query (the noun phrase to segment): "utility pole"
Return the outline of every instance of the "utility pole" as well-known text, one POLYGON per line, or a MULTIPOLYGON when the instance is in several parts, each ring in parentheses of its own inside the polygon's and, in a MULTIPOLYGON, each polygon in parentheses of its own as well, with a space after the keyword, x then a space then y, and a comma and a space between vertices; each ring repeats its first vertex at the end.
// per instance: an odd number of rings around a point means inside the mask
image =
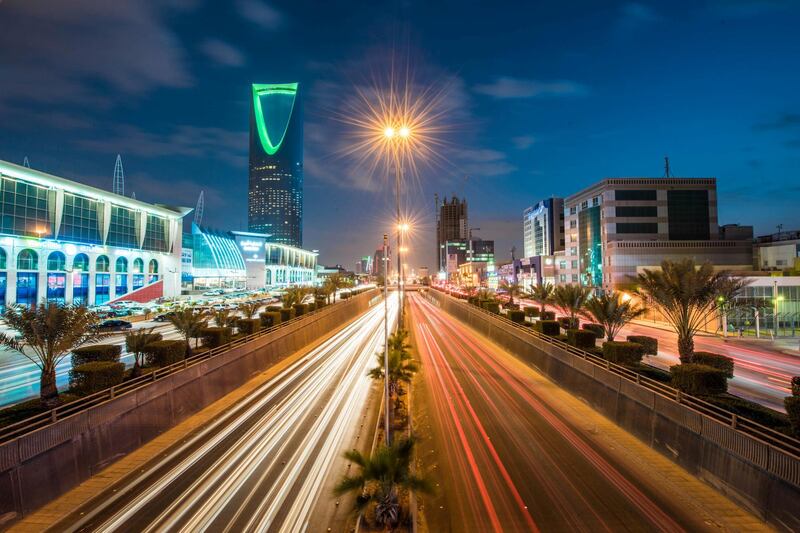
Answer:
POLYGON ((385 434, 387 446, 391 444, 390 433, 389 408, 390 410, 389 385, 388 341, 388 250, 388 234, 383 234, 383 252, 384 274, 384 368, 384 412, 385 434))

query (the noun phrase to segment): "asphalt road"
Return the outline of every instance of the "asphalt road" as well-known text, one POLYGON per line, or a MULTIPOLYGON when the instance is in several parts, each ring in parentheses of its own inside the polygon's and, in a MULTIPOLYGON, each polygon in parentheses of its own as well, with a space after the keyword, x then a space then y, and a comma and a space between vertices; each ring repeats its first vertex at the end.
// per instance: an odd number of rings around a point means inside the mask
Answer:
MULTIPOLYGON (((214 422, 152 460, 143 470, 127 477, 53 527, 52 531, 307 531, 345 530, 348 513, 319 512, 320 508, 330 509, 333 497, 329 492, 333 477, 341 476, 341 454, 352 446, 352 436, 359 431, 372 383, 366 374, 374 364, 374 355, 383 345, 383 305, 378 305, 313 349, 285 370, 256 389, 214 422)), ((390 321, 394 321, 397 299, 391 298, 390 321)))
MULTIPOLYGON (((646 461, 659 462, 662 472, 657 472, 638 459, 629 462, 621 451, 626 445, 644 455, 652 451, 615 426, 619 441, 601 445, 613 432, 598 434, 598 429, 611 423, 536 373, 532 369, 418 295, 409 296, 413 339, 423 366, 416 390, 415 408, 422 422, 417 431, 424 436, 419 451, 424 465, 438 488, 437 495, 425 499, 424 512, 431 532, 546 531, 696 531, 719 530, 710 515, 692 504, 690 491, 685 494, 670 484, 664 475, 698 491, 711 490, 669 462, 652 456, 646 461), (575 413, 583 413, 577 423, 575 413)), ((719 503, 739 509, 720 496, 719 503)), ((722 520, 737 513, 728 510, 722 520)))

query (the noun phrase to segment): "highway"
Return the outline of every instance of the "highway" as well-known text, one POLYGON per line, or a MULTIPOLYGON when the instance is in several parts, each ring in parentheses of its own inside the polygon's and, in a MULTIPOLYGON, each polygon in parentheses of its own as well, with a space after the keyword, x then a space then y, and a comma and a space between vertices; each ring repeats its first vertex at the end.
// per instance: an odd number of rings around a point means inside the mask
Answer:
MULTIPOLYGON (((52 527, 52 531, 305 531, 344 530, 348 517, 344 507, 331 519, 332 496, 329 488, 344 471, 342 452, 352 447, 373 384, 366 373, 374 364, 374 355, 383 345, 383 305, 378 305, 308 352, 274 377, 268 380, 210 424, 155 458, 142 470, 130 475, 52 527)), ((390 322, 394 322, 397 310, 396 298, 390 298, 390 322)))
POLYGON ((436 496, 424 498, 423 511, 430 531, 445 532, 480 531, 708 531, 724 529, 760 530, 760 521, 745 512, 541 376, 536 371, 447 314, 420 295, 412 294, 409 299, 413 341, 421 361, 421 374, 414 389, 421 460, 438 489, 436 496))

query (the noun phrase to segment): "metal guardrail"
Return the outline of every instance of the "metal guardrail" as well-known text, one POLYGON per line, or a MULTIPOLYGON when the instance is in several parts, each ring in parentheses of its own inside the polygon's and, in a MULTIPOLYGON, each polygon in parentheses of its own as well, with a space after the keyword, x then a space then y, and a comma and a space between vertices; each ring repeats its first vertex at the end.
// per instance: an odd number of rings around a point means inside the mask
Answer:
MULTIPOLYGON (((135 378, 52 409, 6 426, 0 427, 0 444, 4 443, 50 425, 63 419, 123 395, 134 392, 152 383, 165 378, 175 373, 193 366, 230 351, 242 345, 290 326, 295 326, 310 318, 336 306, 335 301, 334 303, 277 325, 234 340, 226 344, 189 357, 165 367, 159 368, 135 378)), ((352 296, 337 303, 346 304, 351 301, 352 296)))
POLYGON ((625 367, 609 361, 599 356, 583 350, 557 339, 538 332, 529 327, 513 322, 507 318, 471 304, 461 299, 453 297, 442 291, 438 291, 471 310, 501 321, 505 325, 510 325, 520 332, 560 348, 591 363, 639 385, 665 398, 672 400, 716 421, 720 422, 745 435, 800 459, 800 440, 799 440, 699 398, 685 393, 671 386, 644 376, 625 367))

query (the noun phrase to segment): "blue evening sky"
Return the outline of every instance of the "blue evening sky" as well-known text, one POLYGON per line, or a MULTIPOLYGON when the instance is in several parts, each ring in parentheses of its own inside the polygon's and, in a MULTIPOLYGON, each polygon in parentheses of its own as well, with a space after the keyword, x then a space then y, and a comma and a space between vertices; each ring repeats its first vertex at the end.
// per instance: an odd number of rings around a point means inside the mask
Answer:
POLYGON ((523 208, 546 196, 570 194, 606 176, 662 176, 664 155, 669 155, 675 176, 714 176, 718 178, 720 223, 754 224, 757 234, 798 227, 800 148, 800 2, 775 0, 487 2, 455 1, 375 1, 149 0, 0 0, 0 158, 19 163, 27 155, 35 168, 110 189, 115 155, 121 153, 126 171, 126 191, 144 200, 193 206, 201 189, 206 197, 205 225, 238 230, 246 225, 249 83, 299 81, 303 84, 306 120, 305 197, 305 247, 321 249, 321 261, 352 266, 357 256, 374 253, 392 211, 393 199, 385 181, 344 155, 353 127, 338 118, 348 110, 356 88, 387 75, 391 58, 411 64, 417 89, 429 84, 442 93, 436 105, 443 112, 440 155, 411 178, 406 202, 417 221, 411 266, 433 264, 433 193, 467 195, 471 223, 484 238, 495 238, 500 259, 515 245, 521 250, 523 208))

